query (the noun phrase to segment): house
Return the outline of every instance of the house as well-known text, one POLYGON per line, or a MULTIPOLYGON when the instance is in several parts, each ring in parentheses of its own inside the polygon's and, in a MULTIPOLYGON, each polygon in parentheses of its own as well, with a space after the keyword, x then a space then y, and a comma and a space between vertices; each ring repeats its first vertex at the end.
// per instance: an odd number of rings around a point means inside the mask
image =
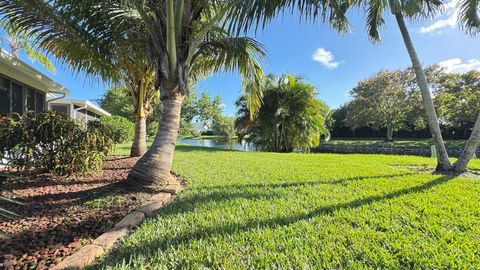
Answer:
POLYGON ((0 48, 0 113, 17 113, 22 114, 27 111, 32 111, 39 112, 44 111, 47 107, 46 94, 59 94, 64 97, 68 94, 69 90, 62 86, 24 62, 8 53, 4 50, 0 48))
POLYGON ((94 120, 99 120, 103 116, 110 116, 111 114, 88 100, 72 99, 57 99, 52 95, 50 94, 47 96, 48 110, 64 113, 71 119, 77 119, 84 123, 94 120))
POLYGON ((10 54, 4 50, 0 48, 0 114, 5 113, 17 113, 22 114, 28 111, 41 112, 45 110, 51 110, 65 113, 70 119, 78 119, 85 123, 105 115, 109 116, 110 114, 88 100, 64 99, 70 91, 26 63, 10 54))

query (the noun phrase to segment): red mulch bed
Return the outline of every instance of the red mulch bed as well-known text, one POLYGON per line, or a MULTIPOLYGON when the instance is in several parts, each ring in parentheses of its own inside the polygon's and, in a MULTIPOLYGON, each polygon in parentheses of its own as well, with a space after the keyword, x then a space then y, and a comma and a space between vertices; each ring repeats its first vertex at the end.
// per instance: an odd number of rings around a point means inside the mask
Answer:
POLYGON ((40 175, 34 179, 18 180, 8 179, 2 186, 13 190, 18 194, 24 197, 25 206, 18 206, 2 202, 0 205, 21 215, 19 219, 11 220, 0 219, 0 229, 7 233, 11 238, 7 240, 0 239, 0 269, 47 269, 57 264, 65 257, 73 253, 81 247, 92 242, 97 237, 110 228, 121 219, 153 194, 154 190, 133 191, 125 188, 120 182, 126 178, 130 169, 136 161, 136 158, 112 157, 105 162, 103 171, 95 175, 65 178, 48 175, 40 175))

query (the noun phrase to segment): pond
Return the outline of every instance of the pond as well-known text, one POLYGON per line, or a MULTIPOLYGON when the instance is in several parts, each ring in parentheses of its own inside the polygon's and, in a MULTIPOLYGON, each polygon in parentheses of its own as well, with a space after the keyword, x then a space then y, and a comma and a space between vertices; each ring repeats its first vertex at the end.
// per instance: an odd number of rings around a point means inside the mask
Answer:
POLYGON ((177 142, 187 145, 196 146, 208 147, 212 147, 224 149, 244 151, 256 151, 256 149, 250 144, 244 141, 240 143, 235 139, 222 138, 200 139, 183 139, 179 138, 181 139, 177 139, 177 142))

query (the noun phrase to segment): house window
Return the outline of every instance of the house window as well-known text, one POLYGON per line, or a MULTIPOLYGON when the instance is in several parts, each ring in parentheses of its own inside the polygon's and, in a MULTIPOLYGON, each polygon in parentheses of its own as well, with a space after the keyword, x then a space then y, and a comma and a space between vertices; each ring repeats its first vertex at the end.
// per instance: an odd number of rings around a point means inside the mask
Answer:
POLYGON ((12 89, 11 93, 12 97, 12 112, 22 114, 23 110, 23 89, 22 85, 12 82, 12 89))
POLYGON ((52 103, 51 110, 56 112, 65 114, 67 117, 69 114, 69 105, 59 105, 61 104, 53 105, 52 103))
POLYGON ((26 107, 25 105, 26 111, 35 111, 35 90, 34 90, 30 88, 26 91, 26 107))
POLYGON ((38 113, 42 112, 44 110, 45 100, 45 94, 37 91, 35 97, 35 112, 38 113))
POLYGON ((2 77, 0 77, 0 114, 3 113, 10 113, 10 82, 9 80, 2 77))

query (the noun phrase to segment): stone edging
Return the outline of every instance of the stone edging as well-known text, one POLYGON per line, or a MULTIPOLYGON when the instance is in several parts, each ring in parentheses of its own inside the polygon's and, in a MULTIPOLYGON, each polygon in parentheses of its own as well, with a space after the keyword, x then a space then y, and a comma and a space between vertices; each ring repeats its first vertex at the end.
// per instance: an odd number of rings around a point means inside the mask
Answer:
MULTIPOLYGON (((427 157, 431 156, 431 151, 430 147, 418 146, 391 146, 371 145, 367 146, 357 145, 338 145, 322 144, 317 147, 312 149, 311 153, 327 153, 350 154, 381 154, 406 155, 423 156, 427 157)), ((462 153, 463 149, 462 147, 446 147, 449 156, 454 157, 458 157, 462 153)), ((477 157, 480 157, 480 148, 476 152, 477 157)))
POLYGON ((53 270, 74 269, 83 269, 84 267, 93 263, 95 259, 103 255, 112 249, 118 240, 125 236, 135 227, 142 223, 145 218, 151 216, 151 215, 173 199, 175 195, 179 193, 182 189, 180 182, 176 181, 175 182, 171 182, 159 193, 151 197, 149 201, 136 208, 129 214, 116 224, 113 228, 96 238, 92 243, 85 246, 52 268, 53 270))

